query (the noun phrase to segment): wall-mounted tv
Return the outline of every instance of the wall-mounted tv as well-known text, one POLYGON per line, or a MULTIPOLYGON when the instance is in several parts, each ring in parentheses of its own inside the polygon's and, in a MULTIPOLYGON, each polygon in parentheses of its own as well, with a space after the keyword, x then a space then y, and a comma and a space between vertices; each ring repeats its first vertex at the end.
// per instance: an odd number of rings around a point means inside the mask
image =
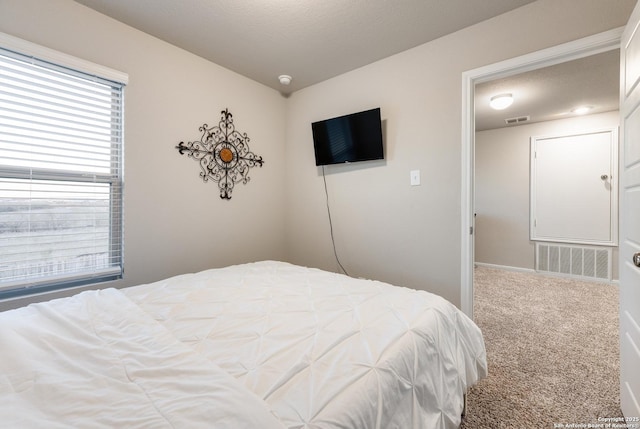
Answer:
POLYGON ((373 160, 384 159, 380 108, 360 112, 324 120, 312 123, 312 128, 316 166, 373 160))

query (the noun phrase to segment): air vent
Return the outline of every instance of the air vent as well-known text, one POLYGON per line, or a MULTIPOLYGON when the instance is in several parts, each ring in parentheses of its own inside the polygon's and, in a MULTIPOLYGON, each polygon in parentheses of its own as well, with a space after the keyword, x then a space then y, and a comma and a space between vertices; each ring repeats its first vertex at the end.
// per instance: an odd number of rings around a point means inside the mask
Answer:
POLYGON ((591 247, 585 246, 563 245, 548 243, 536 243, 536 271, 543 272, 554 273, 572 277, 587 278, 599 280, 611 281, 612 277, 612 253, 610 248, 591 247))
POLYGON ((505 119, 506 124, 509 125, 517 124, 529 121, 530 120, 530 116, 521 116, 519 117, 509 118, 505 119))

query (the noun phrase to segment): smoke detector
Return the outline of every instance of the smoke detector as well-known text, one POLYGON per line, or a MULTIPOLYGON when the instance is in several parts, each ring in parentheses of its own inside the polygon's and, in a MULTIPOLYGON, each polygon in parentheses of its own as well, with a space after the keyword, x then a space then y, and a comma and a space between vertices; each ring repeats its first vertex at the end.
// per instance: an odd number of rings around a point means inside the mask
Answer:
POLYGON ((283 85, 288 85, 291 83, 292 79, 293 78, 289 75, 280 75, 278 78, 280 83, 283 85))

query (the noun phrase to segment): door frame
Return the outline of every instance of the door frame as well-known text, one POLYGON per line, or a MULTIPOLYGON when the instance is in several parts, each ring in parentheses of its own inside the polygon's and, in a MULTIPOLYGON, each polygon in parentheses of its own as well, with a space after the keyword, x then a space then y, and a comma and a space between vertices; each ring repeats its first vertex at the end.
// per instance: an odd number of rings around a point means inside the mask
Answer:
POLYGON ((553 47, 468 71, 462 73, 462 117, 461 216, 461 288, 460 292, 461 310, 473 320, 473 283, 475 228, 474 220, 475 206, 475 112, 474 105, 476 84, 506 77, 620 48, 621 37, 624 27, 614 29, 553 47))

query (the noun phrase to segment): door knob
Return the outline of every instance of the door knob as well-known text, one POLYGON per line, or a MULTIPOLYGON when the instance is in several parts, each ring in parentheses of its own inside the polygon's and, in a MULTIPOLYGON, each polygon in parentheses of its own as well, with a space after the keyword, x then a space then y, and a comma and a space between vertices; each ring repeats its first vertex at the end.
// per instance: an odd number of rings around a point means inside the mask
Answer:
POLYGON ((601 180, 606 180, 610 177, 608 175, 604 174, 605 175, 601 175, 601 180))
POLYGON ((637 265, 635 266, 640 267, 640 252, 636 253, 635 253, 632 258, 634 265, 637 265))

